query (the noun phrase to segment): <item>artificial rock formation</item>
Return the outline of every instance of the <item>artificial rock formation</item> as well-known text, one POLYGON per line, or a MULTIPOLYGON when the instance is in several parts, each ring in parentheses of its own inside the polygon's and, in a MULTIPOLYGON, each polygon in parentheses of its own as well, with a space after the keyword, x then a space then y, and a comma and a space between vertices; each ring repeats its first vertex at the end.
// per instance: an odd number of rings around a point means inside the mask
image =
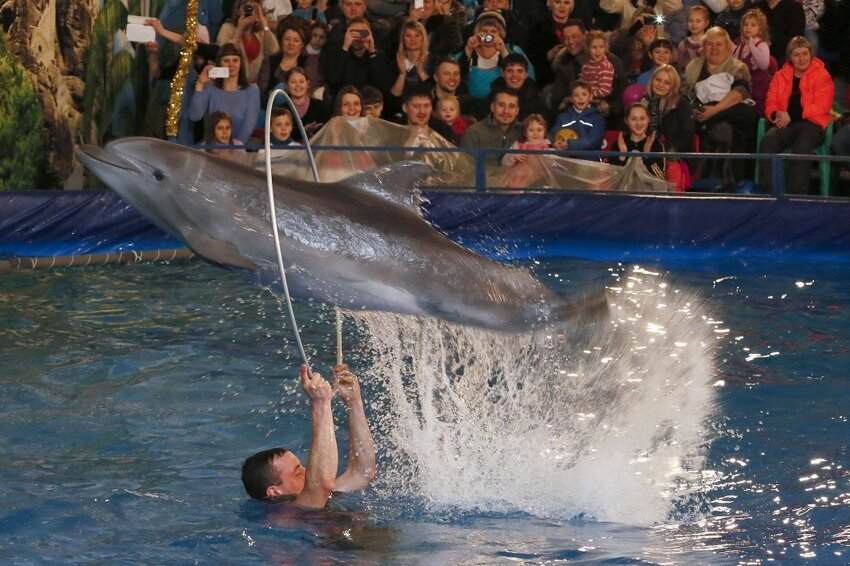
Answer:
POLYGON ((9 46, 32 76, 44 104, 44 145, 48 160, 48 175, 60 183, 69 176, 74 166, 73 141, 79 137, 81 126, 85 69, 85 58, 95 19, 100 8, 99 0, 0 0, 0 20, 7 35, 9 46))

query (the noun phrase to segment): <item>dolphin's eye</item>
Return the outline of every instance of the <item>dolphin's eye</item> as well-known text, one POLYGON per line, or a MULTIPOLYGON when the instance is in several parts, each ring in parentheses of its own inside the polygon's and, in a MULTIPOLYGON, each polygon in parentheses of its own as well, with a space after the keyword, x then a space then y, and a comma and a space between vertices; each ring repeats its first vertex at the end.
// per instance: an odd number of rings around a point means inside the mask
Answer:
POLYGON ((165 175, 160 171, 158 170, 154 170, 153 173, 154 178, 159 181, 163 181, 165 179, 165 175))

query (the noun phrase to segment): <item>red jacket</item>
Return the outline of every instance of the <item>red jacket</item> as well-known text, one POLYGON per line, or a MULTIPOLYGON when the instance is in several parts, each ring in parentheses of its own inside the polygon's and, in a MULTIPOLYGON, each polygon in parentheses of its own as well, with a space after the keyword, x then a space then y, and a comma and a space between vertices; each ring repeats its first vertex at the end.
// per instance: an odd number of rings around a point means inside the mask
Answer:
MULTIPOLYGON (((829 113, 832 107, 834 95, 835 83, 821 60, 815 57, 800 79, 801 103, 804 119, 819 125, 825 129, 832 119, 829 113)), ((765 115, 769 120, 776 111, 787 111, 793 85, 794 69, 790 63, 786 62, 783 66, 774 76, 769 85, 765 105, 765 115)))

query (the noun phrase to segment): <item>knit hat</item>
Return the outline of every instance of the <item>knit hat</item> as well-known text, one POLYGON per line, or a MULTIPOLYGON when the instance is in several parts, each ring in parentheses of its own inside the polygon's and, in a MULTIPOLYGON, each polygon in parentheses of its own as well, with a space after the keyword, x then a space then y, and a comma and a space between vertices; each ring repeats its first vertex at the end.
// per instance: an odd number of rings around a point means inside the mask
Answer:
POLYGON ((498 24, 502 26, 502 28, 506 28, 506 22, 504 17, 499 11, 493 10, 485 10, 478 15, 475 20, 475 25, 478 25, 482 20, 489 19, 495 19, 498 24))

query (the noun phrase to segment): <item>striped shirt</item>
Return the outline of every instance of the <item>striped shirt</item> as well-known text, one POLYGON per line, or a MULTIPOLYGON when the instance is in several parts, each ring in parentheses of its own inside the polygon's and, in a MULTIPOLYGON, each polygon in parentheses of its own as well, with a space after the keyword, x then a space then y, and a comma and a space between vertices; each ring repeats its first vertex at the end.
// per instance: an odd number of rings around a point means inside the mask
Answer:
POLYGON ((591 86, 591 93, 593 98, 604 98, 610 95, 613 89, 614 68, 611 62, 605 57, 598 61, 592 61, 588 59, 581 68, 580 78, 588 82, 591 86))

